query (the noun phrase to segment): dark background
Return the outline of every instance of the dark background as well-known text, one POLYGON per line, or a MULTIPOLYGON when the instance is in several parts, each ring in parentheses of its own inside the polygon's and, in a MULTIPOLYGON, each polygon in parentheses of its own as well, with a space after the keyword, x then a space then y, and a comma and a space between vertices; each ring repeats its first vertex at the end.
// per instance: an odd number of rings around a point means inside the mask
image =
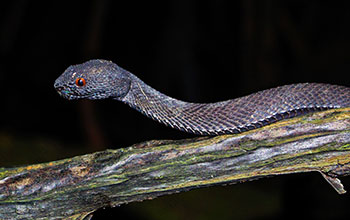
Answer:
MULTIPOLYGON (((70 65, 80 63, 93 58, 99 58, 111 60, 133 73, 153 87, 170 96, 187 101, 198 102, 212 102, 230 99, 275 86, 299 82, 321 82, 350 86, 349 72, 350 26, 349 1, 295 1, 254 1, 250 0, 232 1, 227 0, 205 1, 182 0, 154 1, 39 1, 18 0, 2 3, 0 10, 0 90, 1 97, 0 136, 0 167, 49 161, 110 148, 117 148, 152 139, 181 139, 195 136, 165 127, 149 119, 125 105, 112 100, 94 101, 67 101, 58 96, 53 87, 54 80, 70 65)), ((201 189, 144 202, 125 205, 113 209, 99 210, 94 219, 112 218, 163 219, 266 219, 295 218, 341 218, 349 214, 348 208, 350 200, 348 194, 340 196, 317 174, 309 173, 277 177, 231 186, 201 189)), ((342 178, 345 188, 350 188, 350 178, 342 178)))

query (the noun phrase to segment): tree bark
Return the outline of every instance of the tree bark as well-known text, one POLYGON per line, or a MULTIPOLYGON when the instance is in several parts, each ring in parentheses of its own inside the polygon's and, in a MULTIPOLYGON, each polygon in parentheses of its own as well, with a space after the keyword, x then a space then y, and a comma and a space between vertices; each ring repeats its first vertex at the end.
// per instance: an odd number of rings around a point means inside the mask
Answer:
POLYGON ((88 219, 95 210, 102 207, 115 206, 135 201, 150 199, 167 194, 177 193, 200 187, 222 184, 232 184, 274 175, 304 172, 317 171, 340 193, 346 193, 338 177, 348 175, 350 171, 350 108, 339 109, 319 112, 278 122, 264 127, 239 134, 226 135, 211 137, 201 137, 192 139, 171 141, 150 141, 115 150, 108 150, 53 162, 14 168, 0 168, 0 219, 88 219))

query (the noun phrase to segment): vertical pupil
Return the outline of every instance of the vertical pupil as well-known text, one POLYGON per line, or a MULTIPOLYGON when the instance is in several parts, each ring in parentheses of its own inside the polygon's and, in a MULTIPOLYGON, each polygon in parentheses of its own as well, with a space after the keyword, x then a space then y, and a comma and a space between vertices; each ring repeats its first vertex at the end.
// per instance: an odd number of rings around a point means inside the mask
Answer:
POLYGON ((85 85, 84 84, 84 83, 82 79, 79 79, 78 81, 78 85, 81 86, 85 85))

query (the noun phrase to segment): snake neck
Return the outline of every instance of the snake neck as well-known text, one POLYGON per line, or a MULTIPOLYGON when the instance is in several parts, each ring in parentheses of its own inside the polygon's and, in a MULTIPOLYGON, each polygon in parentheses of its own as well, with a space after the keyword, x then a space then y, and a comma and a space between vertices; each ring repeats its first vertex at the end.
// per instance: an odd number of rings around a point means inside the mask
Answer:
POLYGON ((188 120, 185 117, 185 111, 191 106, 196 104, 182 101, 168 96, 156 90, 145 83, 137 77, 130 73, 130 77, 131 81, 130 88, 129 92, 127 94, 121 101, 127 104, 131 107, 142 113, 148 117, 173 128, 193 133, 198 133, 188 120))

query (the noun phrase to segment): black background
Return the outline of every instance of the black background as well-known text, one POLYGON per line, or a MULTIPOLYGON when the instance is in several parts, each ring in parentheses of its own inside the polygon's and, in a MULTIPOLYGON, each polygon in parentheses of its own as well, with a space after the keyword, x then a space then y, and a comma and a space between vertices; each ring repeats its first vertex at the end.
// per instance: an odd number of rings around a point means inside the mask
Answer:
MULTIPOLYGON (((349 76, 350 24, 349 1, 254 1, 250 0, 232 1, 225 0, 209 1, 178 0, 160 1, 33 1, 18 0, 2 3, 0 10, 0 92, 1 96, 0 151, 0 166, 10 166, 54 160, 110 148, 117 148, 152 139, 181 139, 195 136, 165 127, 149 119, 125 105, 112 100, 94 101, 67 101, 58 96, 53 87, 54 80, 70 65, 80 63, 93 58, 99 58, 111 60, 128 70, 159 91, 176 98, 193 102, 212 102, 230 99, 275 86, 299 82, 321 82, 350 86, 349 76)), ((272 178, 230 186, 201 189, 144 202, 127 205, 112 209, 100 210, 96 213, 95 219, 128 217, 142 219, 275 219, 291 217, 320 218, 340 218, 348 214, 349 194, 340 196, 317 174, 300 174, 272 178)), ((350 187, 349 178, 342 178, 346 188, 350 187)))

